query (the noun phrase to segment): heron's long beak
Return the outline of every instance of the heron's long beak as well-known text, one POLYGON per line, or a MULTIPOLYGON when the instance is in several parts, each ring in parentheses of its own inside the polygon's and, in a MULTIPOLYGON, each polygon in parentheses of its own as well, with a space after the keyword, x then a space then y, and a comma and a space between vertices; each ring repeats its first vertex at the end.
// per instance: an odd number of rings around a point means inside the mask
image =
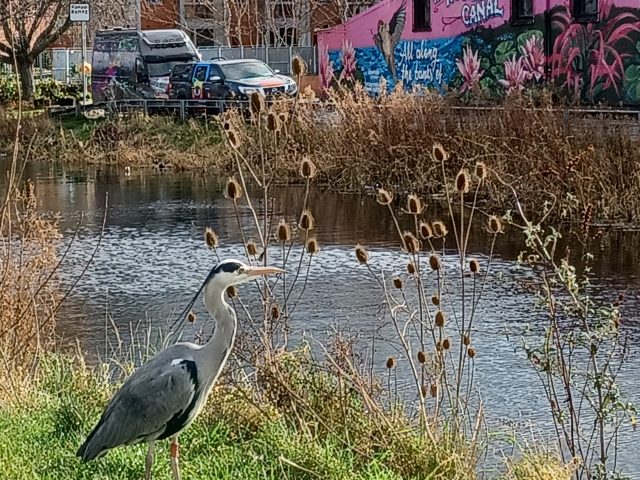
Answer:
POLYGON ((275 274, 284 273, 285 271, 279 268, 275 267, 269 267, 249 266, 244 269, 244 273, 248 276, 252 277, 259 276, 273 275, 275 274))

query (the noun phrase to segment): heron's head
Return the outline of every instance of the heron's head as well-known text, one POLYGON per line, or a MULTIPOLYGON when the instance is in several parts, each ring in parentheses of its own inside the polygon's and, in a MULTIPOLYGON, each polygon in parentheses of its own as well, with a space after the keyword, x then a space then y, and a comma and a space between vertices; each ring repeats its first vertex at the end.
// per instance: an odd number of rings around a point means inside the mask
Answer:
POLYGON ((276 267, 264 267, 247 265, 240 261, 233 259, 220 261, 211 271, 206 281, 207 284, 211 284, 224 290, 230 286, 237 285, 247 282, 261 276, 272 275, 285 272, 281 269, 276 267))

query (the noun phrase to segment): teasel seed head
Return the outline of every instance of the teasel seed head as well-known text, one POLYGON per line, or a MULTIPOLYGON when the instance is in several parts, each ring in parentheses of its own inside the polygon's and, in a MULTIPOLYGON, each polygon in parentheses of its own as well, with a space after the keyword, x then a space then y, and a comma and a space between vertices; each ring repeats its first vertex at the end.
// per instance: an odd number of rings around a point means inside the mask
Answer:
POLYGON ((394 368, 395 364, 395 360, 394 357, 388 357, 386 363, 386 368, 388 369, 390 369, 394 368))
POLYGON ((215 250, 219 245, 219 239, 217 235, 213 229, 209 227, 208 226, 205 230, 205 242, 208 247, 215 250))
POLYGON ((495 215, 491 215, 488 220, 488 228, 489 232, 494 233, 492 234, 502 233, 503 229, 502 221, 499 217, 495 215))
POLYGON ((388 191, 384 189, 380 188, 377 192, 377 202, 381 205, 390 205, 393 200, 393 195, 388 191))
POLYGON ((296 55, 294 57, 292 61, 292 72, 294 76, 299 76, 297 77, 304 75, 306 72, 306 64, 302 58, 300 56, 296 55))
POLYGON ((315 220, 310 210, 306 208, 302 213, 300 219, 299 225, 298 225, 300 229, 308 231, 313 229, 315 224, 315 220))
POLYGON ((236 287, 232 285, 227 288, 226 292, 228 296, 228 297, 232 298, 237 297, 237 292, 236 287))
POLYGON ((434 382, 434 384, 431 384, 430 389, 431 396, 435 398, 436 396, 437 398, 437 386, 434 382))
POLYGON ((469 192, 470 184, 469 174, 466 169, 461 169, 458 173, 455 180, 455 186, 458 193, 464 194, 469 192))
POLYGON ((408 262, 407 267, 407 272, 412 275, 414 275, 416 272, 416 265, 412 262, 408 262))
POLYGON ((317 172, 317 168, 314 162, 308 158, 304 158, 301 162, 299 171, 302 178, 309 179, 315 177, 317 172))
POLYGON ((226 189, 225 194, 226 192, 226 197, 236 201, 240 199, 242 195, 242 189, 240 183, 234 178, 232 177, 227 180, 226 189))
POLYGON ((438 220, 432 223, 432 227, 433 233, 436 238, 444 238, 448 234, 448 230, 443 222, 438 220))
POLYGON ((440 304, 440 297, 436 294, 435 293, 432 297, 432 302, 434 306, 439 306, 440 304))
POLYGON ((435 143, 433 146, 432 153, 435 160, 439 162, 446 161, 448 158, 448 154, 440 143, 435 143))
POLYGON ((441 267, 441 263, 439 258, 437 254, 432 254, 429 258, 429 263, 432 270, 439 270, 441 267))
POLYGON ((465 346, 469 346, 470 344, 470 337, 468 335, 464 335, 463 338, 463 343, 465 346))
POLYGON ((481 180, 487 179, 486 178, 488 174, 488 170, 485 163, 481 162, 477 162, 475 168, 475 172, 477 177, 481 180))
POLYGON ((272 112, 270 112, 267 116, 267 130, 276 132, 280 130, 280 120, 277 114, 272 112))
POLYGON ((233 148, 237 149, 241 146, 240 138, 238 134, 235 130, 231 129, 227 131, 227 137, 230 144, 233 148))
POLYGON ((474 274, 476 274, 480 272, 480 265, 477 259, 476 260, 475 258, 470 260, 470 271, 474 274))
POLYGON ((473 359, 476 355, 475 349, 471 347, 469 347, 467 351, 468 356, 473 359))
POLYGON ((428 389, 427 385, 423 384, 421 386, 421 392, 422 398, 426 398, 429 392, 428 389))
POLYGON ((445 322, 445 317, 442 311, 440 310, 437 311, 435 318, 435 325, 438 327, 443 327, 445 322))
POLYGON ((280 112, 279 115, 279 119, 282 125, 286 125, 289 119, 289 116, 287 112, 280 112))
POLYGON ((284 218, 280 220, 278 226, 277 235, 280 242, 283 243, 291 242, 292 234, 291 228, 288 222, 284 218))
POLYGON ((271 314, 272 318, 276 320, 280 317, 281 313, 280 308, 277 304, 273 304, 271 308, 271 314))
POLYGON ((450 341, 448 338, 445 338, 442 343, 443 348, 446 350, 448 350, 450 347, 451 346, 450 341))
POLYGON ((357 260, 360 264, 364 264, 368 263, 369 259, 369 255, 367 251, 363 246, 358 244, 355 248, 355 253, 357 260))
POLYGON ((393 280, 393 283, 396 289, 402 289, 403 285, 403 282, 401 278, 397 277, 396 276, 393 280))
POLYGON ((420 364, 425 364, 426 362, 426 356, 425 352, 421 351, 419 351, 417 355, 418 360, 420 364))
POLYGON ((420 235, 422 239, 429 239, 433 237, 433 232, 431 227, 428 223, 424 221, 420 221, 419 225, 419 229, 420 235))
POLYGON ((311 255, 317 254, 320 250, 318 242, 316 238, 312 236, 307 242, 307 252, 311 255))
POLYGON ((188 316, 187 314, 187 319, 189 323, 194 323, 196 320, 196 315, 193 311, 189 311, 188 316))
POLYGON ((252 241, 248 241, 250 242, 247 242, 246 247, 248 255, 253 257, 257 256, 258 252, 258 247, 256 243, 252 241))
POLYGON ((413 233, 409 231, 405 231, 403 234, 403 239, 404 249, 409 253, 417 253, 420 249, 420 243, 413 233))
POLYGON ((265 110, 265 100, 263 95, 257 92, 255 92, 250 95, 250 102, 251 112, 255 114, 259 114, 265 110))
POLYGON ((224 131, 230 131, 232 128, 232 126, 230 122, 229 121, 225 121, 222 126, 224 131))
POLYGON ((420 199, 416 194, 410 194, 407 199, 407 212, 413 215, 418 215, 422 212, 424 208, 420 199))
POLYGON ((436 344, 436 351, 438 352, 442 352, 443 350, 443 348, 442 341, 438 341, 436 344))

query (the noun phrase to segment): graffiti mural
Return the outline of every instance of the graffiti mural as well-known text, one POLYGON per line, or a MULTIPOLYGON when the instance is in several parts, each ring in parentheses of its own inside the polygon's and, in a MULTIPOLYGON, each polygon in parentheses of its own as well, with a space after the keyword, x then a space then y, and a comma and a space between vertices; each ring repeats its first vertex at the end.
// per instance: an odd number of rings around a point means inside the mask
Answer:
POLYGON ((345 23, 319 33, 320 71, 322 85, 349 85, 359 81, 372 94, 380 93, 380 88, 393 89, 399 82, 407 91, 419 86, 441 91, 453 91, 464 97, 479 93, 499 97, 547 83, 558 87, 568 97, 590 103, 603 102, 640 106, 640 3, 636 0, 598 0, 598 13, 591 21, 577 20, 572 16, 570 0, 529 0, 530 9, 522 22, 512 14, 512 6, 517 3, 510 0, 436 0, 432 2, 429 28, 415 28, 412 0, 384 0, 345 23))

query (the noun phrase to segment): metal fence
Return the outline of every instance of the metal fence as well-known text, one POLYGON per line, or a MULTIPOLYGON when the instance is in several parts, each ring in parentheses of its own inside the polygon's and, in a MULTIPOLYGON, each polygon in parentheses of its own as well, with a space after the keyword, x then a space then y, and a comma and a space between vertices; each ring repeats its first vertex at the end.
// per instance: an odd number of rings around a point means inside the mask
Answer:
MULTIPOLYGON (((291 63, 294 56, 298 55, 305 61, 309 73, 317 74, 317 52, 315 47, 240 47, 203 47, 197 48, 204 60, 222 57, 226 59, 259 59, 284 74, 291 74, 291 63)), ((50 75, 45 68, 41 71, 43 76, 50 76, 59 81, 68 82, 76 75, 81 61, 81 48, 57 48, 50 51, 50 75)), ((87 61, 91 62, 92 51, 87 49, 87 61)), ((40 64, 45 65, 48 61, 41 57, 40 64)))

